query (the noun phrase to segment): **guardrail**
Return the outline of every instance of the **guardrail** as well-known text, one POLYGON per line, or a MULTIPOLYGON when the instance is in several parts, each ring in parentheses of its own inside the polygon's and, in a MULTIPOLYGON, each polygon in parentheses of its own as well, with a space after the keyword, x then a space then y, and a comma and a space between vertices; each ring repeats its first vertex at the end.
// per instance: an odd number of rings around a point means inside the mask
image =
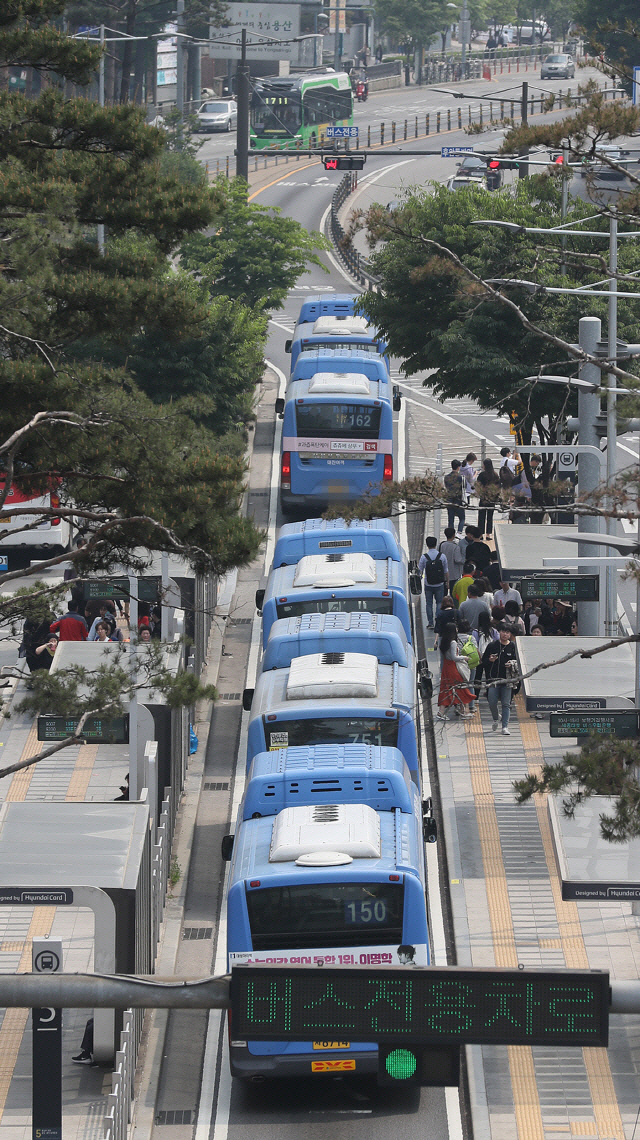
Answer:
POLYGON ((330 235, 337 253, 353 277, 370 290, 377 287, 379 280, 370 272, 368 260, 355 249, 346 235, 338 215, 341 207, 346 199, 357 188, 357 173, 349 172, 343 178, 333 194, 329 221, 330 235))
POLYGON ((127 1140, 134 1092, 134 1082, 137 1047, 134 1029, 134 1014, 131 1008, 123 1013, 123 1027, 120 1037, 120 1048, 116 1053, 114 1070, 112 1074, 112 1091, 107 1096, 107 1109, 104 1119, 104 1140, 127 1140))

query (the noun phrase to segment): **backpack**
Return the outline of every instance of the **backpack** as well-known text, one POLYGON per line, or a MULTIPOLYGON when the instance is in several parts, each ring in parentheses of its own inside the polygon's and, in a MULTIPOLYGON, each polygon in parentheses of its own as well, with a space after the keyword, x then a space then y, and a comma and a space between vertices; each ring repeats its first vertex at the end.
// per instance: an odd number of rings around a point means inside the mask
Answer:
POLYGON ((471 634, 469 634, 468 638, 461 648, 461 652, 465 657, 471 669, 476 668, 480 663, 480 656, 477 644, 471 634))
POLYGON ((512 471, 506 463, 499 468, 499 482, 501 487, 509 489, 513 486, 514 478, 512 471))
POLYGON ((437 586, 443 584, 445 580, 444 565, 442 555, 438 553, 435 559, 431 559, 427 553, 426 557, 425 576, 426 583, 431 586, 437 586))

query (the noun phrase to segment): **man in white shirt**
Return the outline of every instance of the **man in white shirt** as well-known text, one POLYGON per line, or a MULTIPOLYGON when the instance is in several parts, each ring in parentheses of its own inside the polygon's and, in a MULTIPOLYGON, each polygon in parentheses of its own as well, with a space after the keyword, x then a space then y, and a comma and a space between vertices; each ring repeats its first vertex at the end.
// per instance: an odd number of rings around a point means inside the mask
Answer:
POLYGON ((459 542, 455 540, 455 527, 447 527, 444 532, 445 538, 439 545, 439 549, 446 559, 448 566, 449 586, 450 590, 462 574, 462 568, 465 562, 464 551, 462 550, 459 542))
POLYGON ((516 475, 517 464, 518 466, 517 459, 513 457, 511 449, 507 446, 500 449, 501 461, 498 468, 501 468, 506 465, 510 470, 512 475, 516 475))
POLYGON ((520 607, 522 607, 522 598, 518 590, 512 587, 508 581, 502 581, 500 589, 494 592, 494 606, 499 606, 504 607, 507 601, 513 600, 517 602, 520 607))

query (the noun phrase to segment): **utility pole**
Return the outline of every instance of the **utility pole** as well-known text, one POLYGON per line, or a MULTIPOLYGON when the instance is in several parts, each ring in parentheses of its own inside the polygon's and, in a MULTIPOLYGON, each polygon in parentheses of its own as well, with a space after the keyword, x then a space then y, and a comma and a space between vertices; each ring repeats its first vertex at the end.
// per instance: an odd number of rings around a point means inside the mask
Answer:
POLYGON ((247 38, 246 28, 242 27, 241 32, 241 54, 237 70, 237 101, 238 109, 236 151, 236 176, 241 178, 248 183, 249 120, 250 104, 249 79, 249 70, 247 64, 247 38))
POLYGON ((184 63, 183 40, 182 35, 185 0, 177 0, 177 34, 176 39, 177 43, 176 58, 176 106, 182 116, 184 112, 184 63))
MULTIPOLYGON (((596 386, 593 393, 583 389, 578 389, 579 444, 591 445, 599 449, 600 443, 595 423, 600 412, 600 397, 596 386)), ((600 481, 600 464, 596 456, 581 453, 578 458, 578 494, 582 497, 596 490, 600 481)), ((578 602, 578 628, 581 636, 600 636, 602 632, 599 621, 599 609, 602 602, 578 602)), ((596 317, 584 317, 579 320, 579 345, 587 353, 595 356, 601 333, 601 320, 596 317)), ((593 364, 583 364, 580 368, 580 378, 598 386, 601 382, 600 368, 593 364)), ((580 530, 590 533, 600 533, 600 519, 594 516, 586 516, 580 519, 580 530)), ((578 544, 578 557, 598 556, 601 551, 590 544, 578 544)), ((585 573, 601 574, 597 564, 583 568, 585 573)))
POLYGON ((468 28, 469 16, 467 5, 467 0, 463 0, 463 4, 461 16, 461 78, 466 79, 466 51, 467 39, 468 33, 470 41, 470 29, 468 28))
MULTIPOLYGON (((100 24, 100 38, 101 54, 99 66, 99 105, 104 108, 105 102, 105 64, 104 55, 105 33, 105 24, 100 24)), ((99 223, 97 227, 97 240, 99 253, 104 255, 105 237, 105 228, 103 223, 99 223)))
MULTIPOLYGON (((524 80, 522 84, 521 103, 521 122, 522 126, 528 126, 528 82, 524 80)), ((528 167, 528 163, 519 163, 519 179, 527 177, 529 172, 528 167)), ((520 155, 527 157, 529 153, 528 148, 524 148, 519 151, 520 155)))
MULTIPOLYGON (((617 358, 617 279, 618 249, 618 225, 614 206, 610 216, 609 239, 609 271, 611 275, 609 282, 608 321, 608 354, 611 359, 617 358)), ((616 406, 616 376, 609 372, 607 380, 607 484, 610 489, 616 476, 616 466, 617 450, 615 444, 617 437, 616 406)), ((607 568, 607 595, 606 636, 613 637, 617 631, 617 579, 615 567, 610 564, 607 568)), ((615 535, 617 530, 616 520, 607 519, 607 530, 610 535, 615 535)))

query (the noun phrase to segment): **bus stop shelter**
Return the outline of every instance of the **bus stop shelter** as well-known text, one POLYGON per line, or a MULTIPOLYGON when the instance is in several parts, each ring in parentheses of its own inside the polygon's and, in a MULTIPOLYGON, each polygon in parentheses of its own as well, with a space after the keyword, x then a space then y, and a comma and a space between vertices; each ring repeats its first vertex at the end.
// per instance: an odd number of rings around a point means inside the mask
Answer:
POLYGON ((559 571, 544 566, 543 558, 565 558, 575 568, 578 548, 576 543, 571 541, 561 542, 556 536, 578 534, 578 526, 554 524, 548 525, 515 525, 505 522, 497 522, 494 527, 495 544, 504 578, 514 583, 524 577, 538 575, 557 576, 559 571))
POLYGON ((640 900, 640 838, 621 844, 608 842, 602 837, 600 829, 600 816, 613 814, 615 801, 607 797, 595 796, 585 799, 577 808, 573 818, 564 816, 561 796, 549 796, 547 802, 557 867, 562 886, 562 898, 566 900, 632 901, 635 914, 640 900))
MULTIPOLYGON (((623 644, 590 658, 573 657, 570 661, 541 670, 522 682, 527 711, 544 713, 575 709, 632 708, 635 703, 635 659, 632 645, 623 644)), ((517 637, 516 645, 520 673, 525 674, 536 667, 558 660, 573 650, 595 648, 609 642, 607 638, 547 636, 543 637, 517 637)))

